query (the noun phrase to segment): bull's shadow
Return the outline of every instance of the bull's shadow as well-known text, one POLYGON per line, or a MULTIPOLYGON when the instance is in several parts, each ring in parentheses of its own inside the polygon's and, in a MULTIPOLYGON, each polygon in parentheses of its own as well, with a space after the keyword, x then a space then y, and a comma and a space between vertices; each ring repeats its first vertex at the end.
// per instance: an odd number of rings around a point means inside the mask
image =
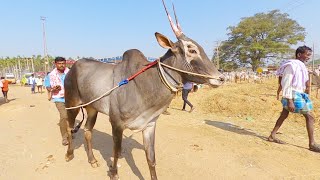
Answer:
POLYGON ((223 130, 228 131, 239 134, 244 135, 248 135, 257 137, 263 140, 267 140, 267 137, 262 136, 252 131, 252 130, 240 127, 240 126, 229 123, 216 121, 206 120, 204 120, 207 125, 210 125, 219 128, 223 130))
MULTIPOLYGON (((113 140, 112 136, 107 133, 99 131, 95 129, 93 129, 92 133, 92 137, 93 149, 98 150, 102 156, 103 158, 107 163, 108 167, 111 167, 112 163, 111 159, 113 150, 113 140)), ((133 149, 140 149, 144 150, 144 146, 132 138, 131 136, 127 137, 123 136, 122 147, 122 158, 124 158, 134 174, 140 179, 144 179, 141 173, 137 167, 133 158, 132 153, 133 149)), ((75 149, 82 150, 78 148, 83 144, 84 144, 85 150, 88 154, 87 150, 84 135, 84 131, 83 129, 79 129, 74 140, 74 143, 75 149)), ((87 166, 90 166, 89 162, 87 166)), ((101 161, 100 159, 100 163, 102 163, 101 161)))

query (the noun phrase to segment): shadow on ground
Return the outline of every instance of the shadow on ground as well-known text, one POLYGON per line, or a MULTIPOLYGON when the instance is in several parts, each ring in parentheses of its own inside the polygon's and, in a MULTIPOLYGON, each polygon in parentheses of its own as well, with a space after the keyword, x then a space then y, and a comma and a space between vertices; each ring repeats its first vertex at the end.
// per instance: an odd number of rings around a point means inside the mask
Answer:
MULTIPOLYGON (((261 139, 269 142, 268 139, 268 137, 262 136, 256 133, 250 129, 247 129, 230 123, 222 122, 217 121, 205 120, 205 123, 208 125, 213 126, 217 128, 219 128, 223 130, 235 133, 242 135, 246 135, 253 136, 257 137, 261 139)), ((304 149, 309 149, 298 145, 297 145, 285 142, 285 145, 289 145, 304 149)), ((272 143, 271 141, 270 143, 272 143)))
MULTIPOLYGON (((99 131, 94 129, 92 133, 92 137, 93 149, 98 150, 104 159, 107 163, 109 169, 112 165, 111 157, 113 157, 112 153, 113 151, 113 140, 112 136, 104 132, 99 131)), ((133 149, 139 149, 144 150, 144 146, 132 138, 131 136, 127 137, 123 136, 122 147, 122 158, 124 158, 134 174, 140 179, 144 179, 141 173, 137 167, 133 158, 132 153, 133 149)), ((77 132, 75 139, 74 140, 75 149, 81 150, 82 149, 77 149, 83 144, 84 144, 85 150, 88 154, 87 150, 84 135, 84 131, 85 130, 81 129, 77 132)), ((109 177, 110 176, 110 172, 108 172, 109 177)), ((87 166, 90 166, 89 162, 87 166)))
MULTIPOLYGON (((0 99, 0 106, 4 104, 6 104, 5 100, 2 96, 0 99)), ((8 104, 9 103, 12 101, 16 100, 16 98, 12 98, 14 99, 9 99, 9 100, 8 104)))
POLYGON ((214 127, 219 128, 223 130, 228 131, 239 134, 244 135, 254 136, 259 138, 263 140, 267 140, 267 137, 262 136, 256 133, 250 129, 247 129, 230 123, 222 122, 217 121, 205 120, 205 122, 207 125, 214 126, 214 127))

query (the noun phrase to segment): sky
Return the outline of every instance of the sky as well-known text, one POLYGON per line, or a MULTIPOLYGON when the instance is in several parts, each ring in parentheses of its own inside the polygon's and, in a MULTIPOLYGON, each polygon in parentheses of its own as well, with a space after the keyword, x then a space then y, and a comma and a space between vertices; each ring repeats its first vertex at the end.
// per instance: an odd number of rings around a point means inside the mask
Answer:
MULTIPOLYGON (((0 0, 0 24, 0 57, 29 57, 33 55, 44 55, 43 23, 45 27, 45 32, 47 51, 50 56, 63 56, 67 58, 87 57, 102 58, 120 56, 128 49, 138 49, 148 57, 160 57, 168 50, 162 48, 157 42, 154 33, 158 32, 168 37, 175 43, 176 39, 172 31, 164 10, 161 0, 34 0, 0 0), (40 20, 41 16, 46 17, 45 21, 40 20)), ((299 25, 305 28, 307 35, 305 41, 296 45, 306 45, 314 48, 315 54, 320 54, 320 21, 316 18, 320 16, 320 1, 316 0, 225 0, 221 1, 213 0, 198 0, 194 1, 184 0, 166 0, 167 7, 173 18, 172 3, 174 3, 179 22, 185 35, 196 41, 203 47, 209 58, 213 56, 213 50, 219 41, 227 40, 228 26, 236 26, 245 17, 253 16, 257 13, 267 13, 275 9, 279 9, 281 13, 289 13, 289 18, 297 21, 299 25)))

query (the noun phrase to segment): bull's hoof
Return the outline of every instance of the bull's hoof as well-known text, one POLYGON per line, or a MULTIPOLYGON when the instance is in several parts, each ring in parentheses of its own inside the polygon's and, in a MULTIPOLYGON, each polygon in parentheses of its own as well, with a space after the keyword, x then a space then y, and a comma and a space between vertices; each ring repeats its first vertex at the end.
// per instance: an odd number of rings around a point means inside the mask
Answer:
POLYGON ((111 175, 110 180, 119 180, 119 178, 118 174, 114 175, 111 175))
POLYGON ((71 155, 67 154, 65 156, 66 163, 67 162, 71 161, 74 157, 74 154, 69 154, 71 155))
POLYGON ((92 163, 90 163, 92 168, 96 168, 100 166, 100 164, 96 161, 92 163))
POLYGON ((119 179, 118 172, 117 168, 113 168, 111 165, 109 168, 109 173, 108 173, 110 177, 110 180, 118 180, 119 179))

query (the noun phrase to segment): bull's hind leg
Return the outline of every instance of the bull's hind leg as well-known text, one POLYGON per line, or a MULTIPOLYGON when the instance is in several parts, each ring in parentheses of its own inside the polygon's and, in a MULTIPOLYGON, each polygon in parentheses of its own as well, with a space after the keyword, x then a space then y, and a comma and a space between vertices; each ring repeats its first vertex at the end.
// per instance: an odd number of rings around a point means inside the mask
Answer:
POLYGON ((98 112, 94 109, 89 107, 86 107, 88 117, 85 126, 85 137, 87 144, 87 151, 88 161, 91 165, 94 168, 99 167, 99 163, 98 162, 95 158, 93 154, 92 147, 92 130, 95 124, 98 112))
POLYGON ((117 163, 119 158, 121 154, 121 147, 122 143, 123 129, 122 127, 114 124, 112 124, 112 128, 113 140, 114 143, 113 148, 113 155, 114 159, 112 167, 110 168, 111 178, 112 180, 116 180, 119 179, 118 174, 117 163))
POLYGON ((75 120, 76 117, 79 112, 79 108, 75 109, 67 110, 68 118, 67 125, 68 141, 68 147, 67 152, 65 156, 65 159, 67 162, 73 159, 74 157, 74 148, 72 138, 72 134, 71 130, 74 128, 75 120))
POLYGON ((152 180, 156 180, 157 178, 155 166, 156 166, 155 153, 155 134, 156 122, 155 120, 159 117, 157 117, 152 121, 151 121, 143 131, 143 142, 146 156, 148 165, 149 167, 151 178, 152 180))

